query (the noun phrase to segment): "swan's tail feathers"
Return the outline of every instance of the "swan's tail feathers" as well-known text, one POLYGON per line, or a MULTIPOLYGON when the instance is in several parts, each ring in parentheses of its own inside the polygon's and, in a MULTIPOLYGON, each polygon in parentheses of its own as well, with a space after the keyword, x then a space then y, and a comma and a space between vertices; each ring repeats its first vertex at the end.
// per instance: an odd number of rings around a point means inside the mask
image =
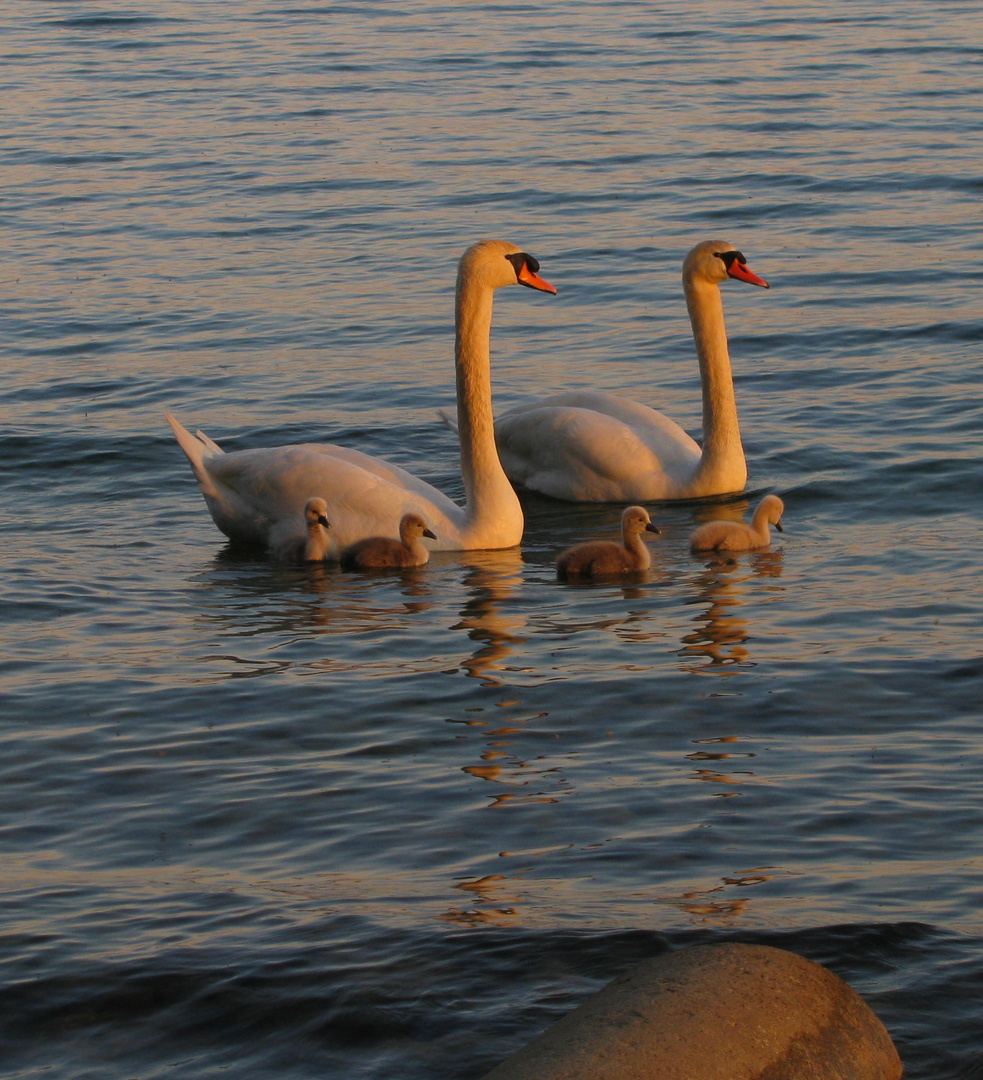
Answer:
POLYGON ((195 437, 199 440, 210 450, 216 454, 224 454, 224 452, 220 446, 206 434, 200 430, 195 431, 195 437))
POLYGON ((438 415, 446 426, 456 433, 458 433, 458 426, 456 410, 448 408, 437 408, 438 415))
POLYGON ((170 413, 165 411, 165 417, 169 424, 179 445, 188 459, 203 495, 219 497, 212 479, 209 475, 205 466, 205 460, 217 453, 222 453, 221 449, 210 439, 199 432, 196 438, 170 413))

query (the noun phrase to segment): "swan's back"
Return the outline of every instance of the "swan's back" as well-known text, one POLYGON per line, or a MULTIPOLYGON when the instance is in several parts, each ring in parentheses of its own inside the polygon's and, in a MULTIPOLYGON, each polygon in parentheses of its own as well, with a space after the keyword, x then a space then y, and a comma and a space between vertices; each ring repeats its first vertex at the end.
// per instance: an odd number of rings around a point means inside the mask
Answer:
POLYGON ((329 514, 333 544, 340 549, 366 535, 383 535, 396 531, 401 515, 412 511, 422 514, 442 539, 436 546, 453 549, 465 523, 465 512, 440 491, 396 465, 348 448, 327 444, 297 444, 224 452, 204 434, 192 435, 169 413, 167 419, 190 463, 215 523, 232 540, 252 544, 268 545, 275 551, 298 531, 294 524, 312 489, 332 493, 329 514))
POLYGON ((535 404, 511 410, 497 420, 495 430, 504 469, 516 484, 560 499, 583 502, 614 502, 630 499, 670 499, 678 496, 700 465, 700 446, 665 415, 635 402, 594 391, 573 391, 553 396, 535 404))

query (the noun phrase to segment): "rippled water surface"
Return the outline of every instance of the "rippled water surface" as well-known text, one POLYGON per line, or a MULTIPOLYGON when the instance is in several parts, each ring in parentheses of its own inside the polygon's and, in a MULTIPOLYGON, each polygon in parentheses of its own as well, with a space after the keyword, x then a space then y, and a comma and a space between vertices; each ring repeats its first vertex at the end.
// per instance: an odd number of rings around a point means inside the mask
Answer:
POLYGON ((562 3, 275 5, 216 1, 140 5, 1 2, 3 329, 0 835, 3 842, 0 1038, 9 1077, 465 1078, 479 1075, 634 961, 683 944, 739 938, 785 946, 829 965, 862 993, 886 1023, 914 1080, 981 1076, 983 996, 983 591, 980 587, 983 70, 980 3, 562 3), (537 255, 558 297, 507 289, 496 301, 492 351, 497 407, 566 387, 598 387, 657 405, 698 435, 701 391, 678 275, 683 253, 699 239, 724 236, 773 287, 723 286, 749 472, 747 500, 657 507, 652 569, 634 580, 571 588, 556 583, 552 560, 567 543, 615 533, 621 508, 529 500, 522 550, 437 556, 422 570, 368 577, 280 565, 226 546, 161 415, 166 407, 231 448, 327 439, 390 458, 461 498, 456 442, 434 411, 453 402, 453 279, 459 253, 480 236, 506 237, 537 255), (768 551, 714 562, 687 553, 694 522, 744 511, 765 489, 785 498, 785 532, 768 551))

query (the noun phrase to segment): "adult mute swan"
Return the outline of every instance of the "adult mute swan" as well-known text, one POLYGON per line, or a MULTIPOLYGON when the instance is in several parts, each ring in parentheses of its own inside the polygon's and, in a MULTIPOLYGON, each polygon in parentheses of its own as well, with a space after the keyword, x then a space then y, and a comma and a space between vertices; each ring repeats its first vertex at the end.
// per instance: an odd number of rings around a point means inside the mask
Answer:
POLYGON ((412 512, 402 516, 399 527, 399 539, 383 536, 365 538, 352 544, 341 553, 340 562, 342 570, 354 570, 417 567, 428 563, 430 555, 429 551, 423 544, 421 538, 425 536, 431 539, 437 539, 421 515, 412 512))
POLYGON ((365 537, 397 534, 401 517, 411 511, 422 515, 437 534, 436 550, 509 548, 519 543, 523 528, 522 509, 499 461, 494 438, 490 366, 490 329, 494 289, 519 283, 552 294, 557 290, 538 275, 539 265, 536 259, 506 241, 486 240, 469 247, 460 260, 456 287, 455 352, 460 453, 466 503, 464 509, 432 486, 387 461, 332 444, 302 444, 225 453, 203 433, 192 436, 171 414, 164 414, 189 460, 216 526, 231 539, 269 545, 280 521, 296 519, 312 490, 324 499, 336 552, 365 537))
POLYGON ((646 570, 650 564, 650 554, 641 537, 642 532, 660 533, 659 529, 652 523, 648 512, 642 506, 629 506, 623 512, 621 521, 622 544, 612 541, 595 541, 578 544, 562 552, 557 559, 557 571, 560 578, 588 578, 646 570))
POLYGON ((688 499, 743 490, 748 473, 741 441, 719 283, 730 277, 766 288, 768 284, 749 269, 743 254, 726 241, 712 240, 697 244, 685 258, 682 275, 685 297, 693 329, 702 382, 703 418, 703 448, 667 416, 635 401, 598 391, 570 391, 510 410, 497 419, 495 429, 501 462, 512 483, 556 498, 577 502, 604 502, 688 499))
POLYGON ((754 513, 751 524, 724 520, 715 520, 701 525, 690 536, 690 546, 692 553, 752 550, 769 546, 770 542, 769 525, 774 525, 779 532, 783 532, 781 518, 784 511, 784 504, 778 496, 770 494, 763 497, 754 513))

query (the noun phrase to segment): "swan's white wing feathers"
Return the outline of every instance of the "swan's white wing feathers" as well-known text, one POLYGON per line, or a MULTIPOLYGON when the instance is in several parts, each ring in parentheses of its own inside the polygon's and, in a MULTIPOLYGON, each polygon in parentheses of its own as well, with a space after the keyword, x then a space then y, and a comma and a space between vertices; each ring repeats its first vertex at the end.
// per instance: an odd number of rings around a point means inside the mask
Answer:
POLYGON ((309 497, 318 496, 326 500, 331 538, 339 548, 370 535, 397 537, 402 516, 412 510, 424 516, 439 539, 434 548, 453 547, 463 525, 464 511, 435 488, 397 466, 348 449, 324 444, 304 444, 266 449, 246 450, 211 458, 206 466, 215 485, 239 494, 271 522, 290 518, 303 530, 303 507, 309 497))
POLYGON ((586 391, 556 395, 541 402, 509 411, 496 421, 496 436, 504 469, 514 482, 560 499, 576 501, 639 501, 673 498, 681 481, 685 482, 699 466, 700 449, 697 443, 670 419, 648 407, 611 395, 586 391))
POLYGON ((207 434, 200 430, 196 430, 195 437, 202 443, 212 452, 218 454, 224 453, 221 447, 210 438, 207 434))
POLYGON ((441 407, 436 410, 438 415, 447 427, 457 435, 459 430, 456 410, 448 407, 441 407))
POLYGON ((301 543, 305 534, 304 505, 311 496, 321 496, 328 504, 329 536, 338 548, 369 535, 398 536, 401 517, 412 510, 423 515, 438 538, 434 550, 452 550, 459 546, 465 511, 440 491, 398 466, 351 449, 325 444, 301 444, 224 453, 207 435, 193 436, 169 413, 167 419, 194 472, 216 525, 228 536, 241 542, 283 546, 295 535, 301 543))

